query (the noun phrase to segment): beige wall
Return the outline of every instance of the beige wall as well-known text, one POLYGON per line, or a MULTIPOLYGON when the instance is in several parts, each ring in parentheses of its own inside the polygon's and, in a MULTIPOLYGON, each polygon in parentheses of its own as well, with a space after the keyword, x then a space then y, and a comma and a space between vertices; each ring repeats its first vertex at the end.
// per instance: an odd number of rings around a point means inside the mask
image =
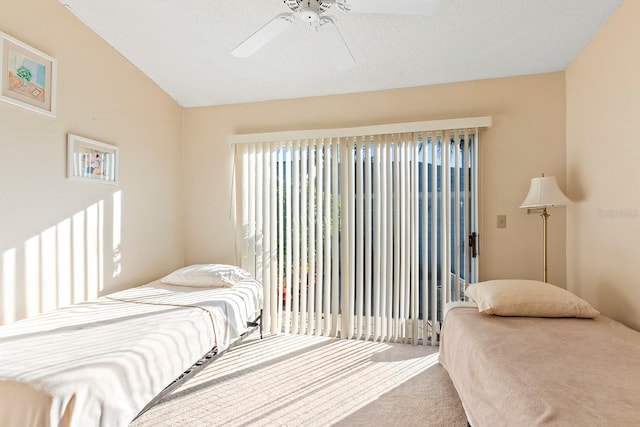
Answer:
POLYGON ((640 246, 637 242, 640 232, 640 192, 638 188, 637 174, 640 157, 640 143, 637 136, 638 119, 640 115, 640 54, 640 1, 626 0, 566 71, 567 101, 567 176, 569 196, 578 202, 568 210, 567 247, 567 266, 568 288, 587 300, 604 313, 636 329, 640 329, 640 275, 637 263, 640 259, 640 246))
MULTIPOLYGON (((313 129, 479 116, 493 116, 494 126, 481 134, 480 148, 481 164, 481 275, 484 279, 512 277, 542 279, 542 220, 536 215, 529 216, 518 208, 526 196, 531 178, 543 172, 557 177, 561 188, 565 183, 565 83, 564 72, 547 74, 337 96, 216 107, 185 109, 184 118, 185 191, 187 216, 185 263, 208 262, 235 262, 234 225, 230 212, 232 181, 233 148, 225 142, 228 134, 262 132, 295 129, 313 129), (507 229, 496 229, 497 214, 507 214, 507 229)), ((552 209, 549 225, 549 281, 565 286, 565 208, 552 209)))
MULTIPOLYGON (((227 134, 313 128, 338 127, 490 115, 495 125, 481 134, 481 278, 541 278, 542 262, 541 220, 518 209, 527 192, 530 178, 543 172, 557 176, 561 187, 565 185, 565 77, 564 72, 348 95, 183 110, 161 90, 55 1, 29 0, 6 4, 0 16, 0 29, 58 59, 58 115, 54 119, 0 102, 0 237, 0 322, 6 322, 68 303, 152 280, 180 265, 199 262, 235 262, 235 237, 231 208, 233 148, 226 143, 227 134), (120 146, 120 185, 114 186, 65 180, 65 144, 68 131, 120 146), (507 214, 507 229, 495 228, 497 214, 507 214)), ((551 211, 549 276, 552 283, 565 286, 565 212, 561 208, 551 211)))
POLYGON ((145 282, 182 264, 184 254, 181 225, 181 165, 182 109, 153 83, 54 0, 25 0, 17 2, 3 2, 0 14, 0 30, 58 59, 58 113, 55 119, 0 101, 0 323, 4 323, 85 298, 145 282), (65 175, 67 131, 113 144, 120 148, 120 184, 116 186, 66 180, 65 175))

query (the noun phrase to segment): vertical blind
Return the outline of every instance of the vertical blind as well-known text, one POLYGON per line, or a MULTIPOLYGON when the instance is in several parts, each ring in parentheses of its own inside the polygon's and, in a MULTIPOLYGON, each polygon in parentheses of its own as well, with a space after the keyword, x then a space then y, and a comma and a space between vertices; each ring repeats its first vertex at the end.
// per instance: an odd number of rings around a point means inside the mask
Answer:
POLYGON ((290 333, 428 344, 437 344, 444 306, 447 302, 463 300, 465 284, 477 278, 477 258, 472 258, 468 245, 468 235, 477 228, 477 128, 340 137, 294 138, 273 142, 237 144, 239 209, 238 214, 241 265, 264 284, 263 323, 273 333, 290 333))

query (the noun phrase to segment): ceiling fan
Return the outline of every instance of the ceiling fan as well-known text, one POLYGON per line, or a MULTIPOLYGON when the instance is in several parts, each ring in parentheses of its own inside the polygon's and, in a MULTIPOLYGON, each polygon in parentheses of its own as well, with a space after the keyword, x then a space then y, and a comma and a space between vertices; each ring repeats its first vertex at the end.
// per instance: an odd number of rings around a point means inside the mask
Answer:
POLYGON ((350 13, 368 13, 414 15, 432 15, 439 6, 440 0, 283 0, 290 12, 278 14, 265 25, 231 51, 232 55, 243 58, 251 56, 271 41, 297 21, 306 22, 320 37, 328 55, 335 68, 340 71, 348 69, 355 65, 355 61, 333 18, 325 14, 330 8, 350 13))

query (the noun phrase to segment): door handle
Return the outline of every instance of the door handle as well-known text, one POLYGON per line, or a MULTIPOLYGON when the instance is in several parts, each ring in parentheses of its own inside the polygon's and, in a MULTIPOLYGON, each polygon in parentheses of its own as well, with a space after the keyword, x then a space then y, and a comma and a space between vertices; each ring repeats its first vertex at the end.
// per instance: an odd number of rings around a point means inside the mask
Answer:
POLYGON ((478 235, 476 232, 472 232, 469 236, 469 246, 471 249, 471 256, 472 258, 476 258, 478 253, 478 235))

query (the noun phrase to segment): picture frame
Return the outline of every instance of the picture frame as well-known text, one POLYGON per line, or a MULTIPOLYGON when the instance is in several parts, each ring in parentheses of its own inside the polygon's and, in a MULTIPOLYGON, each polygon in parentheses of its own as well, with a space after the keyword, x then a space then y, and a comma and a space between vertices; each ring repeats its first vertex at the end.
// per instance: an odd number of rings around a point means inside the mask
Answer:
POLYGON ((67 137, 67 178, 74 180, 97 182, 111 184, 118 184, 118 147, 113 145, 98 141, 92 139, 69 133, 67 137))
POLYGON ((10 36, 4 32, 0 32, 0 100, 52 117, 56 116, 56 84, 57 62, 54 58, 10 36))

